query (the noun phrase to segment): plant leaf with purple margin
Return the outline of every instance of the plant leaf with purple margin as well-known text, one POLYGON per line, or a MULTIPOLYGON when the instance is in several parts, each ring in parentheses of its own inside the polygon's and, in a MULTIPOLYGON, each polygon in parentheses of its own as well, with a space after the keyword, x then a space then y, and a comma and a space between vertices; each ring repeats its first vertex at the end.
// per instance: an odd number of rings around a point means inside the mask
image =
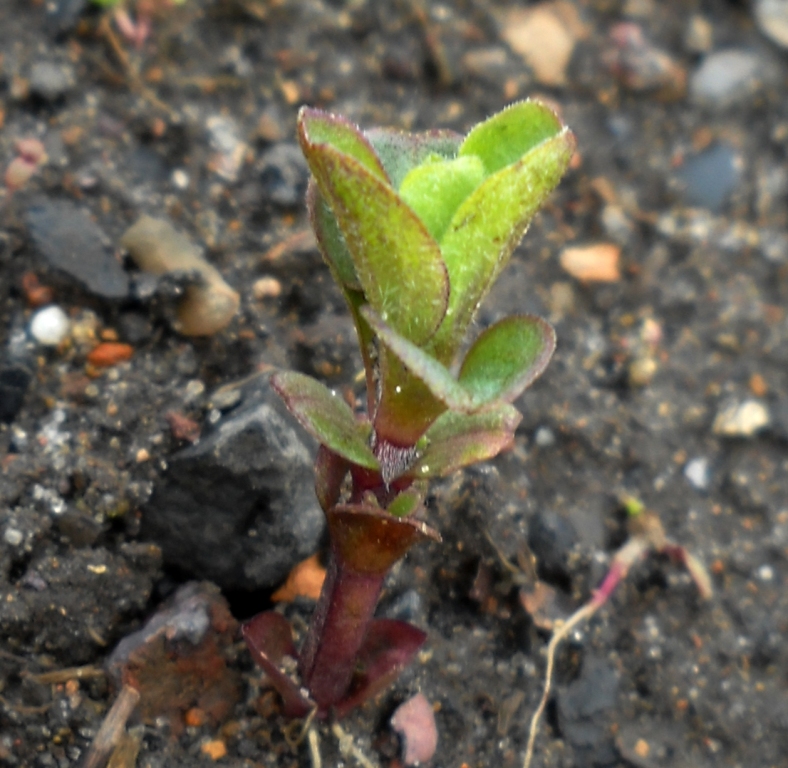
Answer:
POLYGON ((481 159, 488 175, 516 162, 537 145, 559 133, 564 127, 552 109, 542 102, 534 100, 525 100, 510 105, 473 128, 466 137, 458 151, 460 157, 472 155, 481 159))
POLYGON ((474 410, 475 405, 470 395, 458 382, 444 365, 398 333, 382 320, 378 314, 369 306, 365 306, 360 309, 361 314, 381 341, 402 364, 416 377, 422 381, 436 398, 454 410, 469 412, 474 410))
POLYGON ((492 458, 513 445, 514 433, 522 417, 518 410, 507 403, 499 403, 485 410, 469 415, 448 410, 437 419, 417 445, 422 454, 410 473, 417 477, 445 476, 467 465, 492 458))
POLYGON ((449 303, 443 323, 427 348, 442 360, 450 357, 459 345, 481 301, 519 243, 532 217, 561 178, 574 150, 574 136, 566 129, 527 152, 524 157, 487 178, 458 208, 440 244, 441 251, 449 274, 450 290, 449 303))
POLYGON ((387 182, 371 172, 359 161, 328 144, 311 144, 302 133, 302 148, 321 193, 333 212, 355 266, 355 271, 368 301, 393 328, 416 344, 423 343, 434 334, 445 314, 449 291, 448 278, 439 246, 418 217, 387 182))
POLYGON ((299 111, 297 122, 298 135, 303 147, 325 144, 330 145, 343 154, 355 159, 374 175, 387 182, 388 177, 381 162, 369 141, 357 126, 347 119, 318 109, 303 107, 299 111))
POLYGON ((544 371, 554 351, 556 342, 554 330, 546 320, 536 316, 518 315, 507 317, 487 329, 478 337, 465 356, 458 378, 460 384, 468 391, 475 402, 485 403, 498 399, 511 403, 544 371))
POLYGON ((318 381, 303 374, 288 371, 275 373, 271 378, 271 384, 280 395, 291 412, 313 437, 343 458, 369 469, 378 469, 378 463, 368 443, 371 430, 370 424, 358 421, 347 404, 318 381))

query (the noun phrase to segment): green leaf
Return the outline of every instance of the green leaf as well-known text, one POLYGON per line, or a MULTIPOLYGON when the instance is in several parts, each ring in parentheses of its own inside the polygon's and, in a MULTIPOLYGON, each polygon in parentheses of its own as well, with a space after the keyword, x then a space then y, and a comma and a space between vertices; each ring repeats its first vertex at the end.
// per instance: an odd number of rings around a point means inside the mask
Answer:
POLYGON ((511 105, 487 120, 475 126, 469 133, 458 151, 460 157, 471 155, 477 156, 483 161, 487 174, 492 174, 517 161, 537 145, 559 133, 563 127, 559 119, 551 109, 539 101, 526 100, 511 105))
POLYGON ((343 154, 353 158, 366 168, 369 172, 387 182, 388 177, 379 159, 370 143, 358 127, 345 118, 317 109, 302 107, 299 111, 297 122, 297 129, 299 140, 306 156, 306 146, 312 147, 324 144, 331 146, 343 154))
POLYGON ((555 348, 555 332, 548 322, 537 316, 519 315, 507 317, 484 331, 476 340, 465 356, 458 378, 459 382, 470 394, 474 401, 485 403, 498 399, 511 403, 543 372, 549 361, 555 348))
POLYGON ((423 501, 422 495, 415 490, 409 489, 396 496, 386 509, 387 512, 395 517, 401 518, 410 516, 419 509, 423 501))
POLYGON ((462 411, 470 411, 474 409, 474 404, 468 392, 461 386, 448 369, 433 357, 395 331, 380 318, 368 305, 359 309, 361 314, 381 341, 402 364, 409 371, 426 385, 432 395, 452 409, 462 411))
POLYGON ((483 163, 478 157, 470 156, 446 161, 428 162, 412 169, 404 179, 399 189, 399 196, 416 212, 435 240, 440 241, 454 214, 459 206, 474 190, 482 181, 485 175, 483 163))
POLYGON ((467 465, 490 459, 513 444, 515 430, 521 419, 521 415, 512 405, 499 403, 490 409, 471 414, 464 414, 453 411, 447 411, 439 417, 427 431, 416 447, 421 450, 421 455, 410 472, 417 477, 445 476, 467 465))
POLYGON ((349 252, 345 240, 334 216, 318 189, 314 179, 310 179, 307 191, 307 205, 311 222, 319 248, 324 258, 332 270, 334 278, 342 287, 357 290, 362 288, 356 272, 352 257, 349 252))
POLYGON ((349 461, 369 469, 378 469, 379 465, 368 444, 371 428, 369 424, 357 421, 347 403, 313 378, 296 372, 278 372, 271 377, 271 384, 284 400, 288 408, 309 433, 322 444, 349 461))
POLYGON ((458 208, 441 242, 441 250, 448 270, 451 289, 445 320, 427 348, 442 360, 450 359, 463 337, 481 301, 519 243, 532 217, 561 178, 574 150, 574 136, 566 129, 532 149, 520 160, 487 178, 458 208))
POLYGON ((329 204, 343 235, 367 300, 393 328, 416 344, 423 343, 434 333, 444 316, 449 295, 448 278, 439 247, 418 217, 399 197, 392 188, 355 159, 327 144, 315 145, 305 144, 303 148, 309 165, 322 195, 329 204))
POLYGON ((365 132, 365 136, 374 149, 384 167, 394 189, 399 189, 403 180, 410 170, 423 163, 433 154, 445 159, 454 159, 464 137, 450 130, 439 130, 417 133, 409 133, 387 128, 374 128, 365 132))

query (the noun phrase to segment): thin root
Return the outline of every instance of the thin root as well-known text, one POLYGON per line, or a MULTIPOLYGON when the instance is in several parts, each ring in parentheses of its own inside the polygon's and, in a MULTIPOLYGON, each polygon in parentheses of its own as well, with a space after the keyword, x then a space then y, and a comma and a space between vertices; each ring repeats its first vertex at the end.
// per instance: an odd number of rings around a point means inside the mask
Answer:
POLYGON ((322 768, 322 760, 320 751, 319 738, 316 727, 312 726, 307 729, 307 740, 311 756, 312 768, 322 768))
POLYGON ((340 752, 346 757, 353 757, 362 768, 377 768, 376 764, 369 759, 356 745, 351 735, 346 732, 336 723, 332 725, 332 732, 338 740, 340 752))
POLYGON ((555 655, 558 644, 580 623, 593 615, 601 604, 593 599, 577 611, 554 633, 547 647, 547 658, 544 688, 540 702, 531 719, 528 742, 524 760, 523 768, 529 768, 532 761, 535 739, 538 732, 539 722, 549 698, 555 655))

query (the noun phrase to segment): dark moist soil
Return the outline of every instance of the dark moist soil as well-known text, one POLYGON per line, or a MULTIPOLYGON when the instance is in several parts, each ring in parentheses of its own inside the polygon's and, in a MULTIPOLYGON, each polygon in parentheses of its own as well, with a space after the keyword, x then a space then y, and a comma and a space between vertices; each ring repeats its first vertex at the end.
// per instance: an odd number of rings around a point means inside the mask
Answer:
MULTIPOLYGON (((342 301, 310 240, 302 202, 305 169, 292 149, 296 109, 304 102, 345 114, 363 126, 451 127, 462 131, 515 98, 538 94, 554 101, 578 137, 579 155, 479 314, 480 328, 510 312, 535 312, 551 318, 559 348, 545 375, 518 403, 525 414, 513 452, 434 486, 429 515, 445 541, 416 548, 392 575, 381 606, 386 615, 408 618, 430 634, 423 652, 391 689, 342 724, 374 764, 401 765, 388 719, 396 705, 418 690, 434 705, 440 742, 433 766, 521 766, 528 722, 540 695, 548 631, 535 625, 518 600, 518 581, 496 553, 527 565, 529 540, 542 577, 570 610, 588 598, 625 535, 620 497, 631 494, 659 513, 669 535, 698 555, 711 570, 716 596, 703 604, 686 572, 657 557, 638 565, 608 605, 559 651, 556 685, 537 744, 535 766, 788 766, 788 495, 788 277, 785 246, 788 103, 786 58, 755 29, 748 4, 710 0, 620 3, 613 0, 570 1, 583 27, 563 86, 544 87, 501 37, 507 3, 463 2, 193 0, 160 16, 142 50, 105 35, 99 13, 77 1, 2 0, 0 11, 0 159, 6 168, 20 136, 42 139, 50 161, 20 190, 0 198, 0 567, 0 765, 46 767, 79 765, 116 692, 101 670, 117 641, 142 625, 182 582, 211 574, 146 532, 146 504, 169 481, 168 463, 197 434, 232 416, 233 398, 220 389, 276 365, 298 368, 352 396, 360 363, 342 301), (228 328, 207 339, 179 337, 168 322, 179 281, 126 295, 131 264, 103 280, 100 266, 53 265, 44 240, 63 200, 88 213, 114 250, 123 231, 143 213, 167 217, 197 243, 241 296, 240 312, 228 328), (726 108, 616 79, 604 62, 612 25, 629 19, 671 58, 675 76, 697 72, 699 57, 685 41, 694 15, 709 23, 713 51, 735 46, 762 58, 764 77, 726 108), (24 337, 31 315, 30 271, 73 319, 75 339, 58 348, 31 347, 24 337), (582 284, 559 266, 564 246, 617 240, 623 244, 619 280, 582 284), (717 414, 751 400, 767 409, 755 434, 721 435, 717 414), (101 370, 86 365, 86 350, 100 338, 130 343, 132 359, 101 370), (681 175, 699 151, 724 146, 709 162, 728 166, 709 182, 681 175), (258 298, 263 276, 277 279, 280 296, 258 298)), ((297 745, 236 635, 227 649, 236 704, 204 708, 223 722, 162 712, 133 727, 141 766, 309 766, 307 744, 297 745)), ((239 621, 268 606, 270 590, 227 581, 223 591, 239 621)), ((323 766, 353 765, 326 727, 320 731, 323 766)), ((304 623, 312 605, 302 599, 286 610, 304 623)), ((79 228, 86 256, 95 245, 87 226, 79 228)))

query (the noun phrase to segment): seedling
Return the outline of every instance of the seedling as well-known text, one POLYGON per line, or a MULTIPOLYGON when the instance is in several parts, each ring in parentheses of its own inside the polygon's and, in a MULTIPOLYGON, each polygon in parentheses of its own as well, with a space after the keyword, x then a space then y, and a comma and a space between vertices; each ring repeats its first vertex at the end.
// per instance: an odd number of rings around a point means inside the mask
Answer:
POLYGON ((129 2, 125 0, 92 0, 95 4, 112 10, 114 20, 119 30, 125 39, 134 44, 138 49, 142 48, 150 33, 154 15, 161 9, 175 5, 181 5, 187 0, 136 0, 134 16, 129 11, 129 2))
POLYGON ((702 599, 709 599, 714 595, 710 577, 703 564, 683 546, 667 538, 660 520, 656 513, 647 511, 641 501, 627 496, 623 501, 628 517, 630 536, 626 542, 614 555, 609 569, 601 584, 589 600, 569 617, 553 634, 547 648, 547 658, 543 694, 531 720, 523 768, 530 768, 534 752, 534 747, 540 720, 549 699, 556 650, 559 644, 579 625, 590 618, 606 603, 634 565, 652 553, 664 555, 681 564, 688 570, 702 599))
POLYGON ((412 134, 383 129, 364 132, 343 118, 304 107, 298 117, 298 138, 312 174, 306 201, 319 247, 348 304, 357 332, 366 375, 366 415, 357 414, 322 384, 297 372, 279 372, 271 381, 299 422, 320 442, 316 465, 316 492, 327 519, 331 545, 327 576, 307 635, 298 653, 287 620, 275 612, 262 613, 244 625, 244 636, 253 655, 283 699, 288 716, 341 716, 389 684, 413 657, 427 636, 406 622, 372 618, 388 570, 417 542, 441 537, 422 520, 428 480, 493 457, 511 446, 521 415, 512 403, 544 370, 555 348, 555 332, 545 320, 528 314, 506 317, 483 331, 458 360, 479 305, 506 264, 536 211, 563 175, 574 149, 574 137, 549 108, 535 100, 516 103, 473 128, 465 138, 449 130, 412 134))

